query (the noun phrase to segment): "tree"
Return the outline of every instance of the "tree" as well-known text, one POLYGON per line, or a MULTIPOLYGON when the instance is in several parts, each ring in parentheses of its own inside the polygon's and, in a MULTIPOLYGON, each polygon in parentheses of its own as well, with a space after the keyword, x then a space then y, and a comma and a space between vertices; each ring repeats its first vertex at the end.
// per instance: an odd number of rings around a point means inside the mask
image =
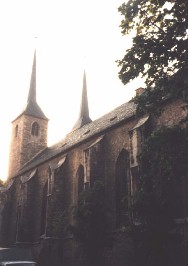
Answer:
POLYGON ((135 101, 141 106, 140 110, 147 112, 153 111, 153 107, 158 106, 161 102, 161 100, 170 95, 172 97, 182 97, 187 100, 188 98, 188 80, 187 76, 188 68, 188 4, 187 0, 130 0, 126 3, 123 3, 118 9, 123 17, 121 24, 122 34, 126 35, 132 33, 134 34, 132 47, 126 51, 126 53, 123 59, 117 61, 119 67, 121 68, 119 72, 119 77, 124 84, 125 84, 139 76, 144 77, 146 86, 145 94, 139 99, 135 97, 135 101))
POLYGON ((188 168, 188 152, 187 148, 188 142, 188 128, 182 129, 180 127, 168 128, 164 127, 153 132, 151 136, 143 143, 142 151, 139 157, 140 163, 140 182, 135 201, 135 215, 140 223, 140 232, 137 227, 137 241, 135 241, 139 247, 139 261, 138 265, 149 265, 153 266, 158 265, 187 265, 186 257, 187 251, 185 241, 186 235, 182 235, 183 224, 181 228, 176 222, 178 218, 185 219, 187 216, 187 196, 186 196, 188 168))

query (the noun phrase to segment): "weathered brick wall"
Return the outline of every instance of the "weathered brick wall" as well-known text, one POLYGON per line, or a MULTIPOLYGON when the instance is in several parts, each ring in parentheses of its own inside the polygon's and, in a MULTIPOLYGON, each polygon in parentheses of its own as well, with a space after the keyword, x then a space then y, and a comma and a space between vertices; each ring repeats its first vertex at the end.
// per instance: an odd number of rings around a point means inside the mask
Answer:
MULTIPOLYGON (((18 242, 28 242, 33 243, 38 242, 41 235, 41 223, 42 205, 43 195, 45 182, 47 181, 48 177, 48 167, 45 167, 45 169, 43 165, 40 169, 37 169, 35 174, 30 180, 23 184, 22 185, 21 197, 23 197, 21 201, 21 215, 19 223, 18 232, 18 242)), ((30 172, 26 174, 29 176, 30 172)), ((45 166, 47 166, 46 163, 45 166)))
POLYGON ((15 243, 17 238, 16 230, 17 226, 17 213, 20 196, 20 183, 18 179, 16 179, 10 188, 4 192, 3 192, 5 199, 3 208, 2 213, 1 232, 1 237, 0 242, 5 246, 11 245, 15 243))
POLYGON ((162 112, 160 116, 155 119, 155 123, 157 127, 163 126, 172 127, 173 125, 177 125, 184 117, 185 119, 186 114, 182 107, 185 103, 181 100, 176 100, 178 101, 170 101, 163 106, 162 107, 164 111, 162 112))
POLYGON ((17 173, 20 167, 21 152, 21 148, 23 136, 23 132, 22 129, 24 125, 24 123, 23 119, 19 118, 17 120, 13 121, 12 126, 12 130, 10 147, 9 156, 9 173, 8 175, 9 177, 14 176, 15 173, 17 173), (17 134, 16 133, 16 128, 18 125, 17 134))
POLYGON ((20 162, 21 166, 25 164, 28 161, 35 155, 42 150, 47 147, 47 137, 48 129, 47 131, 48 121, 46 120, 44 120, 36 118, 29 116, 25 116, 24 119, 23 137, 22 141, 21 152, 21 158, 20 162), (31 133, 31 127, 34 122, 36 122, 39 124, 40 128, 39 132, 39 136, 33 136, 31 133))
POLYGON ((35 155, 42 150, 47 147, 48 121, 46 120, 41 119, 29 116, 28 116, 22 115, 24 116, 21 116, 12 123, 12 131, 10 148, 9 161, 9 172, 8 176, 10 177, 15 175, 22 166, 27 162, 35 155), (35 121, 36 122, 38 123, 40 127, 38 136, 35 136, 31 134, 31 129, 32 125, 35 121), (18 126, 18 130, 16 135, 15 129, 16 131, 16 126, 18 126))

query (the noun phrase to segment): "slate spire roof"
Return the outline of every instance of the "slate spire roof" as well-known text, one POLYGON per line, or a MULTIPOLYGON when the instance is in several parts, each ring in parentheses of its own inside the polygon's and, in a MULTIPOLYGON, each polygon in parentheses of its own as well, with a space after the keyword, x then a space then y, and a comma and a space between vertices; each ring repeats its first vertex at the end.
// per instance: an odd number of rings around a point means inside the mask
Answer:
POLYGON ((32 70, 32 72, 30 82, 30 86, 29 90, 28 99, 27 101, 29 102, 31 101, 36 102, 36 51, 35 49, 34 56, 32 70))
POLYGON ((83 81, 82 97, 81 99, 80 112, 79 117, 73 128, 73 130, 74 130, 78 129, 87 124, 93 121, 91 119, 89 116, 88 97, 87 99, 87 89, 86 74, 84 70, 83 81))
POLYGON ((35 50, 33 62, 32 71, 31 76, 30 85, 27 102, 25 107, 24 109, 18 117, 22 116, 20 115, 25 115, 34 116, 34 117, 43 119, 48 120, 48 118, 46 117, 41 109, 38 104, 36 100, 36 50, 35 50))

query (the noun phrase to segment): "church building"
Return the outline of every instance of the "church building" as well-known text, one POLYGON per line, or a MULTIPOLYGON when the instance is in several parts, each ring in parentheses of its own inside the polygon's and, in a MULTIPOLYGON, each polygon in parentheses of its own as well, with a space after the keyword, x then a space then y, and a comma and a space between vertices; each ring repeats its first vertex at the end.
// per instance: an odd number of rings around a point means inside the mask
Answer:
MULTIPOLYGON (((36 79, 36 51, 34 57, 29 92, 25 108, 12 122, 12 131, 10 149, 8 180, 4 189, 1 193, 0 226, 0 242, 2 247, 14 247, 29 248, 32 252, 34 260, 38 261, 39 265, 68 266, 84 266, 83 258, 78 244, 70 234, 62 233, 55 226, 56 221, 69 209, 77 205, 79 196, 84 191, 93 186, 98 180, 104 184, 105 209, 107 214, 109 227, 114 236, 115 240, 113 248, 106 251, 102 266, 133 266, 134 255, 133 248, 134 244, 124 229, 132 222, 132 215, 129 210, 131 199, 137 188, 139 173, 139 167, 137 157, 141 150, 141 146, 144 140, 154 129, 163 126, 169 127, 179 124, 182 119, 188 117, 182 100, 164 102, 164 110, 158 118, 147 115, 140 117, 136 116, 136 105, 131 101, 125 103, 101 117, 93 121, 90 118, 88 105, 86 75, 84 71, 83 88, 79 115, 71 131, 59 142, 49 147, 47 143, 48 133, 48 119, 41 109, 37 102, 36 79)), ((67 223, 71 221, 72 217, 68 217, 67 223)))

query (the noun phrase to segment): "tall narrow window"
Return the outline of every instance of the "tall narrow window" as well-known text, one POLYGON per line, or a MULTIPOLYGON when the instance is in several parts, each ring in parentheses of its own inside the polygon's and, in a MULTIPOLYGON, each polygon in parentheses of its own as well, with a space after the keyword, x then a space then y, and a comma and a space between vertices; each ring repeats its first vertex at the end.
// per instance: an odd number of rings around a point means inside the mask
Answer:
POLYGON ((104 168, 103 148, 103 144, 104 134, 93 141, 84 151, 84 173, 85 177, 84 181, 85 185, 84 188, 87 189, 95 184, 95 182, 99 180, 104 181, 103 179, 104 177, 104 168))
POLYGON ((78 195, 79 197, 80 193, 82 193, 84 189, 84 169, 83 165, 80 165, 78 169, 77 175, 78 179, 78 195))
POLYGON ((32 124, 31 133, 33 136, 38 136, 39 134, 39 124, 36 122, 35 122, 32 124))
POLYGON ((15 130, 15 137, 19 136, 18 135, 18 125, 16 125, 15 130))
POLYGON ((47 208, 47 201, 48 185, 48 181, 46 181, 46 182, 43 189, 42 203, 41 216, 41 235, 44 235, 46 232, 46 224, 47 208))
POLYGON ((115 188, 116 198, 116 224, 117 228, 119 228, 128 224, 129 217, 128 216, 128 190, 129 192, 128 185, 128 175, 129 163, 128 165, 129 159, 128 153, 127 151, 123 149, 119 155, 119 156, 116 163, 116 177, 115 184, 116 190, 115 188))
POLYGON ((56 170, 52 169, 51 169, 48 179, 48 191, 47 192, 48 196, 52 194, 53 187, 54 183, 54 171, 56 170))

